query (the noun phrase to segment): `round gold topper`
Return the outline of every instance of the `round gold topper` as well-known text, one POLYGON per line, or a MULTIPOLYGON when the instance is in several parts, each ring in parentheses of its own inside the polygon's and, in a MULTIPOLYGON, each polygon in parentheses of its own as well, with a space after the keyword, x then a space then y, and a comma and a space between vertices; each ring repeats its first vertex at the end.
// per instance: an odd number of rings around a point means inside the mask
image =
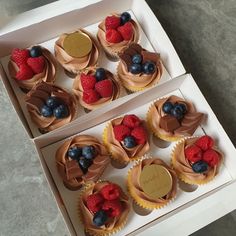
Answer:
POLYGON ((81 32, 75 32, 66 36, 63 43, 63 47, 66 52, 71 56, 73 57, 80 58, 85 56, 89 54, 92 49, 92 42, 90 38, 85 34, 81 32))
POLYGON ((140 175, 140 185, 143 190, 149 197, 153 199, 157 199, 163 197, 169 193, 172 187, 172 177, 168 170, 164 167, 160 165, 154 164, 153 165, 145 166, 144 167, 140 175))

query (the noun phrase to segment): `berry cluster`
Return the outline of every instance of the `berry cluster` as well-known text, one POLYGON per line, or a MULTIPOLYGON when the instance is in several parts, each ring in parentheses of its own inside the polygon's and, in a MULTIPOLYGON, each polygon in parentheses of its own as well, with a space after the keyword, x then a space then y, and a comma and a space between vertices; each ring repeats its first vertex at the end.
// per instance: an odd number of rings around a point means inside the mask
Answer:
POLYGON ((67 153, 67 156, 73 160, 76 160, 79 164, 80 167, 84 174, 85 173, 87 172, 89 167, 92 165, 93 161, 93 159, 97 156, 95 148, 91 145, 82 147, 76 146, 70 147, 67 153))
POLYGON ((116 16, 110 16, 106 17, 105 21, 106 35, 106 40, 111 43, 118 43, 124 40, 131 40, 133 36, 133 27, 130 21, 131 19, 131 15, 127 12, 123 12, 120 17, 116 16))
POLYGON ((137 74, 141 73, 148 74, 153 74, 156 70, 156 66, 154 62, 153 61, 149 61, 143 62, 143 59, 141 54, 136 54, 132 56, 132 63, 129 67, 129 72, 131 72, 133 74, 137 74))
POLYGON ((187 112, 187 106, 183 103, 176 103, 174 104, 168 101, 164 103, 162 107, 163 112, 165 113, 173 116, 179 120, 181 120, 187 112))
POLYGON ((46 100, 46 104, 45 104, 42 106, 40 111, 42 116, 46 117, 50 117, 54 115, 56 119, 61 119, 67 117, 68 117, 69 113, 69 109, 68 108, 60 99, 55 96, 51 96, 46 100))
POLYGON ((19 49, 17 48, 13 50, 11 56, 11 60, 15 62, 19 68, 19 69, 16 75, 16 79, 21 80, 26 80, 30 79, 36 74, 43 72, 45 65, 45 60, 43 56, 42 55, 42 51, 40 46, 33 46, 30 50, 26 49, 19 49))
POLYGON ((194 144, 186 148, 185 149, 185 157, 188 159, 192 166, 193 171, 197 173, 202 173, 208 170, 208 166, 213 167, 217 165, 219 163, 220 159, 219 154, 214 150, 212 148, 214 145, 214 140, 210 137, 206 135, 201 137, 194 143, 194 144))
POLYGON ((82 87, 84 91, 83 92, 83 101, 87 103, 88 104, 94 103, 100 99, 100 98, 104 98, 111 97, 113 92, 113 84, 111 80, 110 79, 106 79, 106 73, 105 69, 101 68, 97 68, 95 73, 94 75, 90 74, 85 75, 87 74, 82 73, 80 77, 82 87))
POLYGON ((133 115, 127 115, 125 116, 124 117, 122 123, 119 125, 114 126, 113 129, 114 135, 116 139, 117 140, 123 144, 126 148, 132 148, 139 144, 145 144, 147 140, 147 133, 144 127, 142 126, 141 121, 137 116, 133 115))
POLYGON ((105 224, 109 218, 112 218, 117 217, 121 214, 122 210, 122 205, 120 200, 121 190, 119 186, 115 184, 111 183, 105 185, 99 192, 88 196, 86 200, 87 206, 90 211, 94 214, 93 218, 93 222, 95 226, 99 227, 105 224))

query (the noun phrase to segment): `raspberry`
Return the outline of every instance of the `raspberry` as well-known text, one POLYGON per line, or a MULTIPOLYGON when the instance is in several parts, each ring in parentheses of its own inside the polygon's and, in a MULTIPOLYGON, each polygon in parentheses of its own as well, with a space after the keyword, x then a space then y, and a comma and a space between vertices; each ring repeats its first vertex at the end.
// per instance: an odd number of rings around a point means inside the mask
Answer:
POLYGON ((102 209, 107 212, 108 216, 111 217, 116 217, 120 215, 122 211, 122 206, 120 201, 118 200, 108 200, 104 202, 102 209))
POLYGON ((106 31, 106 40, 111 43, 118 43, 122 41, 123 41, 123 39, 120 33, 117 31, 113 29, 110 29, 106 31))
POLYGON ((208 150, 203 153, 203 160, 208 163, 209 166, 213 167, 219 163, 220 159, 219 154, 214 150, 212 149, 210 149, 208 150))
POLYGON ((43 56, 38 56, 40 57, 34 57, 36 58, 31 57, 27 59, 27 63, 31 68, 35 74, 37 74, 43 72, 45 65, 45 60, 43 56))
POLYGON ((96 80, 95 76, 91 75, 85 75, 83 72, 80 77, 82 87, 84 91, 91 90, 89 89, 94 89, 95 83, 96 85, 96 80))
POLYGON ((103 208, 102 207, 102 206, 104 202, 104 199, 101 194, 97 193, 95 194, 89 195, 86 200, 87 202, 87 206, 88 208, 91 212, 95 213, 103 208))
POLYGON ((130 115, 125 115, 123 120, 122 123, 123 124, 130 128, 134 128, 140 125, 141 123, 141 121, 136 115, 132 114, 130 115))
POLYGON ((110 79, 107 79, 100 81, 95 84, 95 88, 96 90, 100 95, 100 96, 105 98, 107 97, 111 97, 113 92, 113 85, 111 80, 110 79))
POLYGON ((12 60, 16 63, 18 67, 21 65, 26 63, 28 58, 30 57, 30 55, 29 50, 25 49, 22 49, 22 50, 18 48, 15 49, 14 48, 11 54, 11 60, 12 60))
POLYGON ((125 23, 124 25, 117 28, 118 32, 120 33, 124 40, 131 40, 131 39, 133 36, 133 27, 131 23, 129 22, 125 23))
POLYGON ((104 199, 109 200, 114 200, 119 198, 120 194, 120 187, 115 184, 108 184, 104 186, 100 191, 100 192, 102 195, 104 199))
POLYGON ((82 98, 85 103, 90 104, 94 103, 99 100, 99 94, 94 90, 91 89, 83 92, 83 96, 82 98))
POLYGON ((203 154, 201 149, 197 146, 195 145, 191 145, 193 146, 190 146, 186 148, 185 147, 184 153, 185 151, 185 157, 190 161, 194 163, 198 161, 202 160, 202 154, 203 154))
POLYGON ((107 18, 106 16, 105 23, 106 30, 113 29, 115 29, 119 27, 120 25, 120 17, 114 16, 108 16, 107 18))
POLYGON ((131 134, 135 139, 137 144, 145 144, 147 140, 147 134, 146 129, 142 126, 137 126, 139 127, 135 127, 132 131, 131 134))
POLYGON ((16 75, 16 79, 21 80, 26 80, 31 79, 34 75, 34 74, 31 68, 26 64, 23 64, 19 66, 19 70, 16 75))
POLYGON ((121 141, 123 141, 125 137, 130 135, 131 131, 130 130, 127 126, 120 124, 122 125, 117 125, 113 127, 114 137, 115 135, 116 140, 121 141))
POLYGON ((199 147, 204 151, 205 151, 212 148, 214 144, 214 140, 209 136, 205 135, 201 137, 194 143, 199 147))

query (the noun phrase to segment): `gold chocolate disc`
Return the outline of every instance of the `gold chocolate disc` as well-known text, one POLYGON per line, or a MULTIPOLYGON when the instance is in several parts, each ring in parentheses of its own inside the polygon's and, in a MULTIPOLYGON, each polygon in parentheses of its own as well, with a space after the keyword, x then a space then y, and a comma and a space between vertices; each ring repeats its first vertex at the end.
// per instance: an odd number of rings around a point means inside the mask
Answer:
POLYGON ((148 166, 144 166, 144 167, 140 175, 140 185, 143 190, 149 197, 153 199, 157 199, 163 197, 168 194, 171 190, 172 186, 172 177, 168 170, 164 167, 160 165, 154 164, 148 166))
POLYGON ((90 38, 85 34, 81 32, 75 32, 66 36, 63 43, 63 47, 66 52, 71 56, 73 57, 80 58, 85 56, 89 54, 92 49, 92 42, 90 38))

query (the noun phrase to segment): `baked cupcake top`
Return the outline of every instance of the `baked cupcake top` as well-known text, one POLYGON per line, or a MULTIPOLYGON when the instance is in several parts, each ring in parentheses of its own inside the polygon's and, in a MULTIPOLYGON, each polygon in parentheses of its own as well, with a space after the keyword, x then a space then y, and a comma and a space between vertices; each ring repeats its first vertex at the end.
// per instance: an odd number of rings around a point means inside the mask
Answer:
POLYGON ((120 94, 120 85, 118 84, 116 76, 109 71, 103 68, 88 68, 88 69, 79 74, 75 79, 73 85, 73 91, 82 106, 90 110, 94 110, 118 98, 120 94))
POLYGON ((128 199, 128 197, 118 185, 107 181, 101 182, 93 183, 85 187, 81 194, 79 205, 80 216, 85 228, 85 231, 93 235, 109 235, 118 231, 123 227, 126 222, 128 214, 130 210, 130 205, 128 199))
POLYGON ((99 54, 99 46, 96 40, 90 33, 83 29, 79 29, 70 33, 66 33, 62 34, 56 42, 54 47, 55 53, 56 58, 61 65, 68 71, 74 74, 78 74, 82 70, 90 66, 95 66, 98 60, 99 54))
POLYGON ((83 184, 87 182, 92 181, 96 182, 100 177, 110 162, 109 155, 104 145, 101 144, 98 139, 92 136, 88 135, 78 135, 68 140, 61 145, 57 151, 55 156, 57 168, 60 175, 63 180, 65 186, 71 190, 76 190, 80 188, 83 184))
POLYGON ((50 131, 60 127, 70 122, 75 118, 77 106, 75 98, 70 94, 63 89, 55 85, 53 85, 43 82, 42 82, 35 85, 30 92, 27 93, 25 100, 26 100, 27 108, 32 120, 37 126, 42 133, 50 131))
POLYGON ((194 133, 197 128, 201 123, 204 117, 204 113, 197 112, 193 104, 179 97, 172 95, 172 96, 165 98, 160 99, 153 103, 149 109, 148 114, 148 122, 152 131, 160 137, 167 137, 175 139, 176 137, 179 138, 186 136, 190 136, 194 133))
POLYGON ((111 153, 113 158, 122 163, 127 163, 138 158, 142 156, 149 151, 150 146, 149 145, 148 134, 145 127, 146 126, 145 121, 141 120, 135 115, 126 115, 123 117, 117 118, 111 121, 108 125, 104 132, 104 139, 105 143, 108 147, 111 153))
POLYGON ((158 83, 161 77, 163 71, 163 67, 160 59, 160 55, 154 52, 150 52, 144 49, 138 44, 132 43, 125 49, 119 54, 120 60, 117 73, 123 84, 126 88, 132 91, 137 91, 145 89, 153 86, 158 83))
POLYGON ((109 16, 108 16, 100 23, 98 27, 99 27, 97 35, 97 37, 103 47, 104 48, 110 50, 108 51, 115 55, 120 52, 131 43, 134 42, 138 42, 139 38, 139 31, 137 23, 132 19, 131 20, 131 16, 128 12, 124 12, 121 14, 114 13, 109 16))
POLYGON ((156 158, 149 158, 138 161, 129 171, 127 185, 128 183, 128 189, 131 195, 134 199, 137 204, 145 208, 152 209, 161 207, 165 205, 170 201, 176 196, 177 188, 177 177, 175 171, 170 167, 166 163, 160 159, 156 158))
POLYGON ((214 140, 209 136, 205 135, 201 137, 192 137, 186 138, 182 140, 177 144, 173 150, 172 155, 172 163, 175 170, 178 176, 184 181, 191 184, 201 184, 206 183, 213 179, 217 174, 219 170, 220 165, 223 159, 222 153, 216 148, 214 140))
POLYGON ((29 49, 19 49, 17 48, 12 51, 9 63, 8 64, 9 73, 12 78, 14 78, 20 87, 26 90, 30 90, 36 83, 43 81, 49 83, 53 83, 55 79, 56 69, 56 62, 53 56, 46 48, 39 46, 34 46, 29 49))

